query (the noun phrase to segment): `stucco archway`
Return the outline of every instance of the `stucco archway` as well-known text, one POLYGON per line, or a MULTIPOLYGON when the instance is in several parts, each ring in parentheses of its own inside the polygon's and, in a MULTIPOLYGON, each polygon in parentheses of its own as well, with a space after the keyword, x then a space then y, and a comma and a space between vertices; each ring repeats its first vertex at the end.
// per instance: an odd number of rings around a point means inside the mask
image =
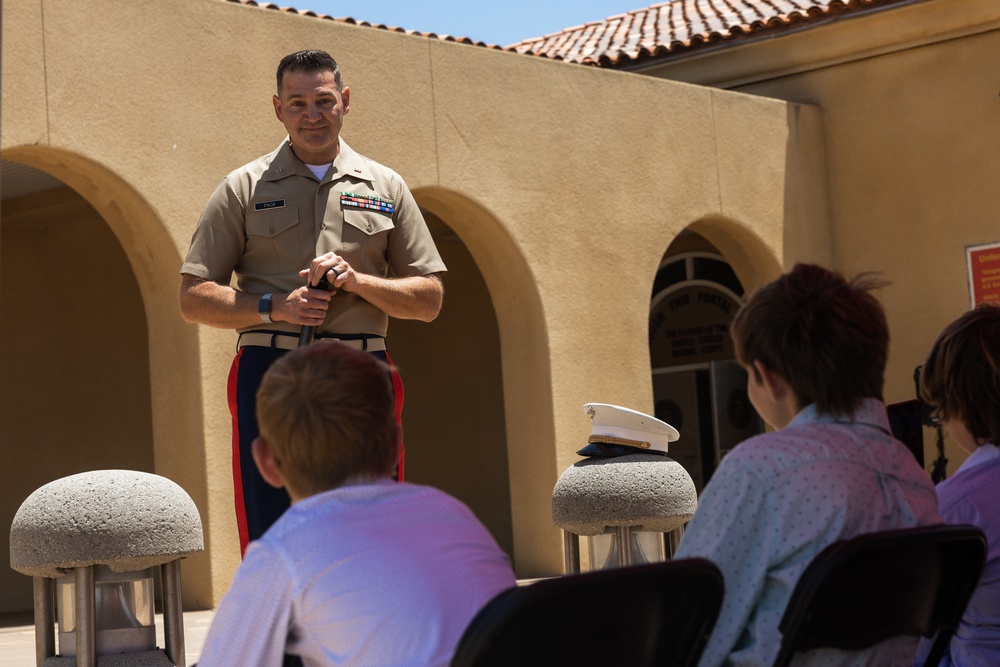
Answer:
MULTIPOLYGON (((64 253, 71 259, 49 263, 43 255, 27 280, 38 287, 56 309, 68 301, 96 306, 71 322, 63 320, 49 330, 37 332, 55 346, 78 347, 77 355, 95 354, 86 344, 88 337, 107 336, 121 329, 146 336, 144 341, 133 341, 146 355, 143 369, 123 369, 114 380, 128 388, 130 383, 145 382, 146 386, 132 388, 147 404, 146 428, 152 443, 148 464, 154 473, 170 478, 182 486, 197 503, 205 526, 206 548, 210 548, 209 512, 200 379, 202 375, 196 329, 183 324, 177 309, 177 272, 181 259, 163 224, 149 205, 124 178, 88 157, 50 147, 34 146, 4 149, 2 158, 36 168, 62 181, 68 188, 59 191, 65 205, 93 211, 90 232, 98 235, 109 229, 114 238, 100 247, 111 248, 116 240, 128 269, 115 271, 116 280, 133 283, 122 287, 137 292, 134 307, 121 310, 97 309, 96 305, 115 296, 113 283, 96 293, 80 288, 88 279, 80 273, 82 266, 100 266, 101 257, 81 257, 88 249, 72 247, 72 237, 53 236, 52 244, 69 243, 69 247, 52 248, 54 257, 64 253)), ((212 590, 210 560, 205 553, 184 561, 184 605, 195 608, 210 606, 212 590)), ((115 399, 98 384, 80 387, 88 399, 112 415, 117 406, 107 405, 115 399)), ((79 465, 84 469, 99 467, 144 467, 129 457, 98 459, 90 466, 85 456, 79 465)), ((113 366, 116 361, 114 348, 104 350, 98 362, 113 366)), ((59 403, 68 397, 51 396, 52 419, 59 419, 59 403)), ((45 366, 51 362, 42 357, 37 362, 40 373, 60 371, 45 366)), ((107 438, 129 437, 109 428, 107 438)), ((13 314, 5 303, 5 320, 11 323, 13 314)), ((116 443, 127 448, 132 443, 116 443)), ((52 197, 37 195, 45 201, 52 197)))
POLYGON ((782 271, 782 260, 774 255, 771 248, 764 240, 748 227, 732 219, 720 216, 709 216, 698 220, 689 225, 688 230, 702 236, 718 249, 730 264, 740 281, 747 295, 752 294, 754 290, 779 276, 782 271))
POLYGON ((500 220, 484 208, 464 195, 440 188, 418 188, 413 191, 419 204, 448 225, 464 243, 486 285, 498 326, 503 401, 506 409, 503 419, 506 433, 509 492, 514 562, 519 577, 529 577, 555 574, 562 570, 561 540, 551 521, 551 502, 552 482, 558 475, 553 444, 555 436, 548 337, 535 277, 523 254, 500 220))
POLYGON ((507 553, 513 555, 513 545, 505 415, 499 334, 496 314, 484 279, 467 247, 450 226, 432 211, 424 209, 424 217, 448 270, 444 277, 446 295, 441 313, 431 325, 411 320, 392 320, 390 324, 390 349, 393 362, 399 368, 404 381, 405 479, 413 482, 435 486, 464 501, 482 521, 507 553))
POLYGON ((754 263, 769 253, 762 247, 754 247, 753 236, 742 238, 739 224, 725 219, 714 219, 710 224, 694 223, 675 237, 664 252, 653 286, 650 307, 649 340, 655 415, 677 428, 681 434, 680 440, 672 445, 671 454, 691 475, 700 494, 724 455, 740 442, 763 431, 763 424, 750 403, 746 390, 746 373, 736 361, 732 341, 728 332, 729 324, 746 297, 746 290, 730 259, 713 243, 696 229, 705 230, 722 245, 741 250, 737 256, 753 263, 749 270, 743 266, 743 274, 761 274, 761 268, 754 263))

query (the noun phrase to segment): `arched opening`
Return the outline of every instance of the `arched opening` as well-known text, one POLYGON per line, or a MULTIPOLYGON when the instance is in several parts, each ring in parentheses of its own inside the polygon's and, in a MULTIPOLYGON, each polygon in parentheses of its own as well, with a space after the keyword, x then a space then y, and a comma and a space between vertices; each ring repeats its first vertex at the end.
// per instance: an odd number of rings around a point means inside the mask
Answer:
MULTIPOLYGON (((148 329, 140 289, 124 250, 104 219, 83 197, 57 179, 25 165, 4 161, 0 238, 0 292, 5 324, 0 330, 0 347, 8 352, 0 385, 0 442, 4 442, 0 502, 0 522, 7 533, 20 503, 35 489, 55 479, 84 471, 115 468, 154 472, 154 460, 148 339, 148 329)), ((32 580, 7 568, 0 568, 0 613, 27 610, 32 608, 32 580)))
MULTIPOLYGON (((22 146, 3 150, 4 169, 30 169, 34 178, 48 176, 59 189, 19 196, 5 173, 3 190, 2 289, 5 343, 23 365, 17 376, 5 371, 3 387, 18 403, 4 402, 5 479, 11 479, 0 496, 3 511, 12 515, 26 495, 45 482, 82 470, 125 468, 147 470, 174 480, 186 490, 198 506, 205 526, 206 553, 184 560, 184 604, 190 608, 205 608, 218 598, 231 570, 223 563, 212 568, 212 513, 219 514, 220 503, 209 504, 206 468, 214 464, 206 455, 198 332, 184 323, 177 310, 179 251, 153 207, 122 177, 86 156, 46 146, 22 146), (32 472, 10 477, 16 455, 32 472), (50 456, 37 443, 43 437, 57 452, 50 456)), ((30 580, 9 570, 12 587, 3 582, 0 605, 13 598, 13 608, 31 608, 30 580), (27 582, 27 599, 20 592, 27 582)))
POLYGON ((727 452, 741 441, 763 431, 763 423, 753 408, 746 393, 746 373, 736 361, 728 325, 745 299, 745 288, 726 257, 705 237, 689 230, 681 233, 666 250, 657 272, 651 295, 649 330, 651 368, 656 417, 673 425, 681 434, 681 439, 671 445, 670 454, 690 473, 699 493, 727 452))
POLYGON ((434 212, 424 210, 424 216, 448 270, 444 278, 446 296, 440 316, 430 324, 394 319, 390 332, 392 357, 404 378, 405 394, 404 417, 407 480, 439 487, 466 503, 490 531, 503 549, 514 556, 499 332, 496 314, 484 279, 463 240, 434 212))
MULTIPOLYGON (((433 440, 435 433, 448 433, 452 444, 437 449, 445 460, 449 451, 463 450, 461 456, 480 460, 476 467, 467 470, 443 462, 440 468, 455 479, 441 480, 442 488, 467 487, 478 515, 493 529, 503 547, 504 514, 509 512, 514 566, 520 578, 548 576, 562 572, 562 543, 551 521, 551 491, 557 472, 550 360, 545 320, 534 275, 522 252, 499 219, 467 196, 439 188, 414 189, 415 197, 436 229, 440 248, 450 269, 446 281, 445 308, 451 310, 415 336, 424 336, 423 352, 414 350, 410 356, 429 353, 430 348, 456 344, 484 358, 467 360, 472 369, 463 369, 454 382, 440 377, 433 382, 449 394, 427 397, 435 403, 436 422, 426 436, 433 440), (489 431, 489 437, 481 442, 461 430, 480 419, 478 432, 489 431), (495 477, 481 490, 474 491, 471 474, 495 477), (504 490, 495 486, 503 477, 504 464, 509 482, 504 490), (468 414, 455 414, 455 404, 468 414), (499 371, 499 386, 491 376, 499 371)), ((421 375, 440 376, 442 371, 427 364, 421 375)), ((391 336, 396 337, 401 331, 397 321, 391 336)), ((406 425, 408 442, 413 427, 406 425)))

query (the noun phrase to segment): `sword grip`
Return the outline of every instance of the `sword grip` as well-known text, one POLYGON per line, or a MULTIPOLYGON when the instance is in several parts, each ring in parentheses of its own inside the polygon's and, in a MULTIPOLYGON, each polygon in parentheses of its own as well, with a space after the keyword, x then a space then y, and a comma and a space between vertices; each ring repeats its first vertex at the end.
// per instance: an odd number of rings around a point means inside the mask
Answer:
MULTIPOLYGON (((299 341, 297 346, 302 347, 311 343, 314 337, 316 327, 305 325, 301 329, 299 341)), ((324 274, 324 276, 314 285, 310 283, 309 287, 313 289, 320 289, 330 291, 333 287, 324 274)))

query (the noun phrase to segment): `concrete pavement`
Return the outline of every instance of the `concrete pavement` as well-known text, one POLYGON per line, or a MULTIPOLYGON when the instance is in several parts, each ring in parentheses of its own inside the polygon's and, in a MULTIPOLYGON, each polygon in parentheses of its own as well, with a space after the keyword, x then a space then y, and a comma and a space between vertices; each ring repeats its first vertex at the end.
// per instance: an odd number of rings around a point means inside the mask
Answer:
MULTIPOLYGON (((5 617, 0 616, 0 664, 4 667, 35 667, 34 625, 30 613, 15 616, 5 617)), ((184 613, 184 631, 186 660, 189 667, 198 660, 213 614, 213 610, 189 612, 184 613)), ((155 619, 157 634, 157 646, 162 648, 165 644, 163 632, 164 625, 161 613, 157 614, 155 619)))

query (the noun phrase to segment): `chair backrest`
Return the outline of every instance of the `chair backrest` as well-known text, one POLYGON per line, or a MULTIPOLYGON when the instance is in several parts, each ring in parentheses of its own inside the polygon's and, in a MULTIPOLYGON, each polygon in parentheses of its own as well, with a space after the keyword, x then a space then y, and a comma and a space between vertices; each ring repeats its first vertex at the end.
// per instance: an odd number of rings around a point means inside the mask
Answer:
POLYGON ((683 559, 654 564, 596 571, 548 579, 505 591, 488 603, 474 618, 459 642, 451 667, 499 667, 572 664, 577 667, 621 665, 636 667, 663 665, 674 667, 695 666, 705 646, 721 607, 724 579, 715 564, 703 559, 683 559))
POLYGON ((938 634, 926 663, 927 667, 936 665, 950 640, 978 581, 986 556, 986 539, 976 526, 941 525, 867 534, 832 544, 815 557, 799 578, 779 626, 782 636, 781 651, 774 663, 775 667, 788 665, 796 652, 824 648, 859 650, 871 647, 889 638, 904 635, 929 637, 938 634))

